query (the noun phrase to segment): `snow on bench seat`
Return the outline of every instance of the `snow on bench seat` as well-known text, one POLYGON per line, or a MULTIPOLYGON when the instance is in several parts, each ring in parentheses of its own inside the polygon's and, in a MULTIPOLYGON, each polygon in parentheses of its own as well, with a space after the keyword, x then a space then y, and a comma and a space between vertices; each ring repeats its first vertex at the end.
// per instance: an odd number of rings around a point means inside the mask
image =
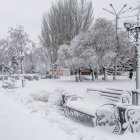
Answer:
MULTIPOLYGON (((94 94, 91 92, 86 93, 84 97, 83 98, 83 99, 76 100, 72 101, 74 100, 69 100, 65 103, 65 107, 67 107, 75 110, 86 114, 88 115, 95 116, 95 115, 97 108, 98 108, 103 105, 106 104, 112 104, 113 102, 99 95, 100 92, 96 91, 94 91, 94 94)), ((109 106, 105 108, 106 113, 107 112, 110 112, 111 113, 112 111, 112 107, 109 106)))
MULTIPOLYGON (((91 116, 95 116, 96 111, 98 107, 100 107, 99 103, 98 105, 96 104, 97 105, 92 104, 91 106, 91 103, 89 103, 82 101, 84 102, 79 101, 75 102, 77 101, 70 102, 72 101, 68 102, 67 101, 66 107, 68 107, 75 110, 86 114, 91 116)), ((103 110, 109 113, 112 113, 112 109, 111 111, 112 108, 108 108, 110 107, 104 109, 106 110, 103 110)))
POLYGON ((132 105, 132 96, 131 92, 127 91, 120 90, 104 89, 88 89, 83 97, 84 98, 80 98, 75 96, 69 96, 64 104, 65 110, 64 108, 64 113, 69 116, 76 116, 77 118, 77 114, 76 112, 90 116, 95 118, 95 116, 98 116, 99 119, 100 113, 101 112, 102 112, 102 116, 104 116, 108 117, 108 114, 112 115, 117 104, 120 103, 126 105, 132 105))
MULTIPOLYGON (((135 111, 139 114, 139 107, 137 110, 132 104, 132 92, 128 91, 119 90, 109 89, 87 89, 86 93, 85 94, 82 98, 80 98, 76 96, 69 96, 64 104, 64 111, 65 115, 69 116, 73 116, 83 121, 84 120, 88 120, 94 124, 94 126, 115 126, 113 130, 113 133, 123 134, 124 132, 127 128, 125 128, 123 127, 126 122, 129 124, 130 124, 128 121, 131 117, 134 118, 133 115, 135 111), (130 107, 131 109, 128 108, 130 107), (128 115, 125 114, 127 113, 128 115)), ((136 122, 132 122, 139 125, 140 123, 135 123, 137 122, 139 122, 139 118, 136 118, 136 122)), ((132 125, 128 125, 128 127, 130 126, 132 125)))

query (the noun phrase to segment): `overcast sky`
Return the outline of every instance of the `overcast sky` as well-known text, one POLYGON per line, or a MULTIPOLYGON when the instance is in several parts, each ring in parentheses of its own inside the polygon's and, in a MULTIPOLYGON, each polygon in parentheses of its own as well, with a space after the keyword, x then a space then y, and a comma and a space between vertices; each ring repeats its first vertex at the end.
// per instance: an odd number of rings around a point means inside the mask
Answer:
MULTIPOLYGON (((22 25, 27 33, 29 34, 31 39, 35 42, 38 42, 38 37, 40 33, 42 13, 49 10, 50 7, 52 2, 56 2, 58 0, 0 0, 0 38, 5 38, 7 35, 8 28, 12 26, 13 27, 15 27, 17 23, 18 24, 22 25)), ((111 11, 111 7, 109 5, 111 2, 116 10, 117 11, 119 11, 121 7, 125 4, 127 4, 129 8, 130 6, 134 7, 138 4, 138 0, 91 0, 93 1, 94 13, 94 17, 96 18, 101 17, 105 17, 113 20, 114 18, 114 16, 110 14, 103 10, 101 9, 103 8, 110 9, 111 11)), ((127 14, 121 16, 126 16, 133 15, 133 13, 129 12, 127 14)), ((123 20, 120 20, 120 22, 123 22, 123 20)))

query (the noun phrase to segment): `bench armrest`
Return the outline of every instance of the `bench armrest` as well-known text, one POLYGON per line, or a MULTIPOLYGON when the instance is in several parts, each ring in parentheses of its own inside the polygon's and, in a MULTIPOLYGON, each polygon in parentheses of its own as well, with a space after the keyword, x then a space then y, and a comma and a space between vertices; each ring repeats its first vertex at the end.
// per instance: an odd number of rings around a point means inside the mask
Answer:
POLYGON ((118 102, 124 104, 128 105, 132 105, 132 92, 127 91, 123 93, 120 99, 120 102, 118 102))
POLYGON ((63 95, 62 93, 63 106, 68 100, 71 101, 77 101, 78 99, 82 99, 82 97, 76 96, 78 95, 68 93, 64 93, 63 95))
POLYGON ((68 98, 68 101, 75 101, 83 99, 82 97, 76 96, 72 96, 68 98))
POLYGON ((96 120, 95 124, 98 126, 104 126, 108 125, 111 126, 115 125, 116 121, 115 112, 116 105, 115 104, 107 103, 109 104, 104 104, 100 106, 96 109, 96 113, 95 114, 96 118, 95 122, 96 120))

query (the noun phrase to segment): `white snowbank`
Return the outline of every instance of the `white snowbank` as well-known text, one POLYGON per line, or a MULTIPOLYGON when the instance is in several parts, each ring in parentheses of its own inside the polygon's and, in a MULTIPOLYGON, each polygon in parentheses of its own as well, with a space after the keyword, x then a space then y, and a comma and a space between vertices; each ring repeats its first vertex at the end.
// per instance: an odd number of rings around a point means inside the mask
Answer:
POLYGON ((61 105, 60 95, 64 92, 69 92, 83 96, 87 88, 107 88, 130 89, 135 89, 135 82, 127 80, 128 79, 123 80, 113 81, 110 80, 106 82, 99 80, 93 82, 89 81, 76 83, 73 78, 66 78, 68 79, 62 78, 64 79, 51 79, 36 81, 26 81, 26 87, 22 88, 10 89, 4 89, 0 88, 0 140, 54 140, 52 139, 59 140, 118 140, 139 140, 140 133, 136 134, 129 134, 121 136, 116 135, 109 131, 105 128, 99 127, 94 128, 92 125, 84 123, 72 118, 67 118, 63 113, 63 111, 60 105, 61 105))

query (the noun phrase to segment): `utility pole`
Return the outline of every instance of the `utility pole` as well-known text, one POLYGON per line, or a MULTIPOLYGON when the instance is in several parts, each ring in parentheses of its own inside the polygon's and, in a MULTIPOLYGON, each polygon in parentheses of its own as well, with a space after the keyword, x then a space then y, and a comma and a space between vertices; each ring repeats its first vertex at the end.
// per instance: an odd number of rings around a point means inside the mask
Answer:
MULTIPOLYGON (((140 31, 137 30, 136 34, 137 32, 136 37, 136 49, 135 47, 136 51, 136 89, 140 89, 140 48, 139 37, 139 33, 140 31)), ((137 15, 137 27, 139 27, 140 26, 139 23, 139 12, 137 15)))
POLYGON ((125 12, 133 8, 131 7, 127 9, 125 9, 127 5, 125 3, 124 5, 119 12, 116 12, 116 11, 113 5, 111 3, 110 6, 111 7, 113 11, 111 11, 107 9, 104 8, 102 9, 110 13, 111 14, 113 14, 115 16, 116 30, 115 29, 116 33, 116 50, 115 65, 115 69, 114 78, 112 79, 116 80, 117 74, 117 62, 118 64, 117 60, 119 56, 119 51, 120 47, 119 42, 118 29, 119 29, 118 24, 119 19, 120 15, 124 14, 125 12))
POLYGON ((21 54, 20 58, 21 62, 21 69, 22 81, 22 87, 26 86, 25 85, 24 76, 24 57, 23 50, 21 50, 21 54))

